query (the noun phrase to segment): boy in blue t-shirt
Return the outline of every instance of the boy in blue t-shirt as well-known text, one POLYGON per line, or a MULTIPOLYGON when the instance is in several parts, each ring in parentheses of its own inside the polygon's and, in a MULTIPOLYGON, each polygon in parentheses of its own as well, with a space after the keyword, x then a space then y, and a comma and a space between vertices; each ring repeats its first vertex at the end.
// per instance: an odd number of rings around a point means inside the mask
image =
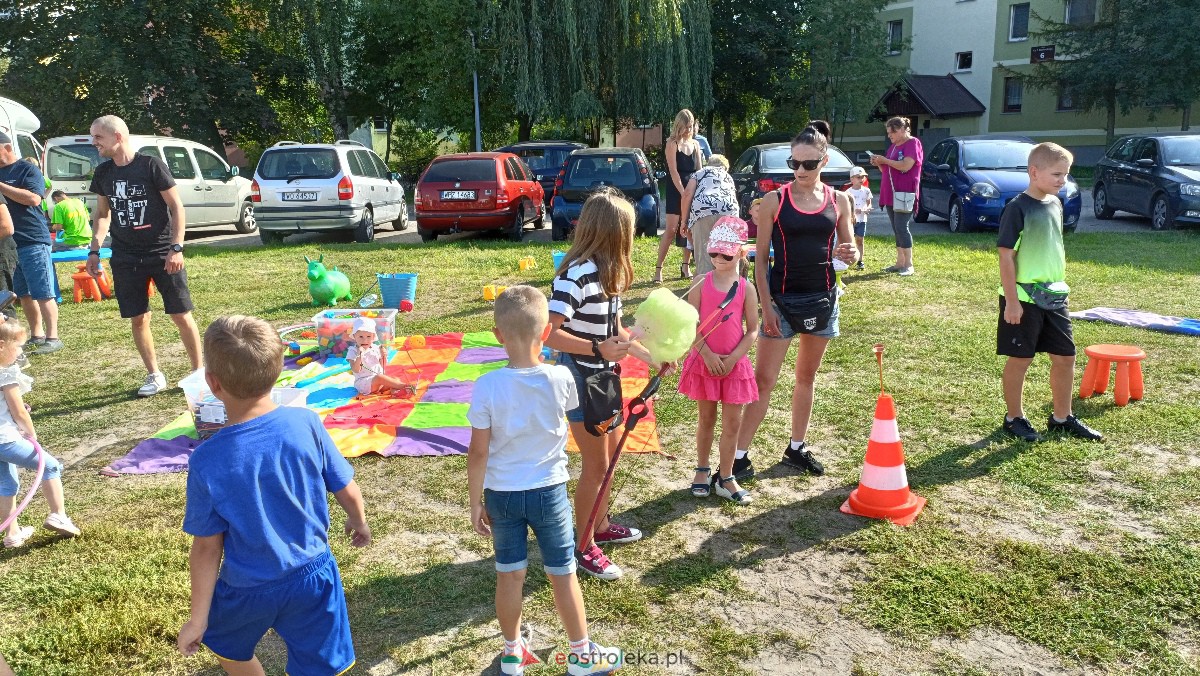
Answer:
POLYGON ((476 381, 468 414, 472 435, 468 452, 468 480, 472 525, 478 534, 493 538, 497 573, 496 610, 505 645, 500 659, 501 674, 521 676, 526 666, 539 661, 520 634, 522 596, 526 570, 528 529, 534 531, 559 614, 570 641, 570 653, 564 658, 569 676, 610 673, 623 664, 622 650, 597 645, 589 640, 583 599, 575 571, 573 515, 566 488, 568 476, 565 448, 568 436, 566 412, 578 406, 574 377, 565 366, 540 363, 542 346, 551 329, 547 300, 539 290, 526 285, 510 287, 495 300, 495 334, 509 357, 508 367, 487 373, 476 381))
POLYGON ((207 384, 226 409, 228 425, 195 449, 190 459, 183 530, 194 537, 189 556, 191 572, 191 614, 179 632, 178 647, 185 656, 196 653, 203 641, 229 674, 264 674, 253 651, 264 634, 273 627, 288 647, 287 672, 293 676, 341 674, 356 662, 341 579, 328 542, 329 515, 326 492, 331 492, 346 514, 345 531, 354 546, 366 546, 371 540, 362 498, 351 468, 311 410, 276 406, 269 396, 282 368, 282 345, 274 329, 262 319, 236 315, 216 319, 204 333, 207 384))

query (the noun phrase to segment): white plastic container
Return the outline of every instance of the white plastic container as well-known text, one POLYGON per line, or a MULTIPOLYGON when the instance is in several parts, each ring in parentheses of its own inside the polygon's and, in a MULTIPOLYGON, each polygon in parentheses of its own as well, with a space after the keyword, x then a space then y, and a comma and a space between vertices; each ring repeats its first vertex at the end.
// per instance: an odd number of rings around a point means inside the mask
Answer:
MULTIPOLYGON (((205 371, 202 367, 178 382, 183 390, 200 438, 207 438, 226 425, 228 419, 223 403, 213 395, 205 380, 205 371)), ((307 391, 298 388, 284 387, 274 387, 271 392, 271 400, 279 406, 306 407, 307 391)))

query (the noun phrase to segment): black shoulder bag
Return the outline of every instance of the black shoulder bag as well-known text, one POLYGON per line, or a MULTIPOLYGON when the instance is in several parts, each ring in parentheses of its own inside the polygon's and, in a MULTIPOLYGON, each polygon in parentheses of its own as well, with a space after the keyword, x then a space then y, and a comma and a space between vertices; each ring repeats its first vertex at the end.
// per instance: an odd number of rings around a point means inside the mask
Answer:
MULTIPOLYGON (((604 436, 622 424, 623 420, 623 399, 619 364, 614 364, 612 368, 590 368, 576 363, 577 368, 591 373, 586 377, 582 403, 585 430, 594 436, 604 436)), ((615 297, 610 300, 609 321, 606 333, 606 338, 617 335, 615 307, 615 297)), ((597 341, 592 341, 592 350, 598 361, 607 363, 600 351, 597 341)))

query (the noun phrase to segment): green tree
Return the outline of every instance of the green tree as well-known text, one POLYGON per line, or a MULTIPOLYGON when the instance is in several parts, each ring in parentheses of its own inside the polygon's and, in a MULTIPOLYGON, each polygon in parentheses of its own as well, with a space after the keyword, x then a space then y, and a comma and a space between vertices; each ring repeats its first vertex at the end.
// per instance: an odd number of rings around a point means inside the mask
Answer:
POLYGON ((1192 105, 1200 100, 1200 70, 1196 66, 1200 61, 1200 13, 1194 0, 1156 0, 1151 7, 1137 6, 1127 15, 1134 26, 1131 31, 1134 35, 1154 37, 1137 41, 1133 46, 1137 52, 1133 62, 1138 64, 1141 73, 1139 78, 1145 89, 1146 104, 1152 106, 1167 104, 1182 111, 1181 131, 1189 131, 1192 105))

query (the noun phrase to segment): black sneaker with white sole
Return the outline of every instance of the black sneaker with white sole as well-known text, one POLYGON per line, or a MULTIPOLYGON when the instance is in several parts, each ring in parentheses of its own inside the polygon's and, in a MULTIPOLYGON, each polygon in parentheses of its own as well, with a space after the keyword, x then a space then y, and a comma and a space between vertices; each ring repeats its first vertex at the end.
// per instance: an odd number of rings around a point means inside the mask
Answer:
POLYGON ((1005 419, 1003 426, 1004 432, 1028 442, 1038 442, 1043 440, 1042 436, 1034 429, 1029 421, 1023 417, 1016 417, 1011 420, 1005 419))
POLYGON ((1053 414, 1048 418, 1047 429, 1047 433, 1064 433, 1081 439, 1093 441, 1102 441, 1104 437, 1101 433, 1082 422, 1074 415, 1069 415, 1065 421, 1061 422, 1055 420, 1053 414))
POLYGON ((825 471, 822 463, 819 462, 808 449, 806 443, 802 442, 799 449, 792 449, 790 442, 784 449, 783 457, 781 462, 786 465, 808 472, 817 476, 823 475, 825 471))
POLYGON ((748 453, 741 458, 735 458, 732 469, 734 477, 739 481, 748 481, 754 478, 755 474, 755 469, 748 453))

